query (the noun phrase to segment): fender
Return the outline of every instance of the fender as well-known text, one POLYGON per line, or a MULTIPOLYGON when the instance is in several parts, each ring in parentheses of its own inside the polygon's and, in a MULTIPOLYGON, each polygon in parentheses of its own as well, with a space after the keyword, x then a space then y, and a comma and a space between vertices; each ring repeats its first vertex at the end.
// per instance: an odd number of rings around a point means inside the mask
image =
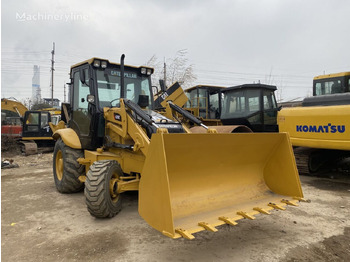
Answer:
POLYGON ((60 129, 54 132, 53 137, 56 141, 57 140, 60 138, 62 138, 62 139, 65 144, 66 145, 74 149, 82 149, 79 137, 78 136, 74 130, 70 128, 63 128, 65 129, 60 129))

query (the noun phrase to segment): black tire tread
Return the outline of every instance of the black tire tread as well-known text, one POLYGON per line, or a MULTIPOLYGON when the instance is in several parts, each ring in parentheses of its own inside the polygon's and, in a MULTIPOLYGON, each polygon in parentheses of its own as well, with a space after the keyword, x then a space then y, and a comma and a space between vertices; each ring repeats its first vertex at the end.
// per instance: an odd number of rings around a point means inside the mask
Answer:
POLYGON ((121 195, 116 203, 112 203, 109 193, 109 184, 110 176, 107 175, 111 172, 111 169, 117 168, 121 173, 121 168, 117 162, 113 160, 102 160, 94 162, 90 167, 85 183, 85 189, 84 191, 86 199, 87 208, 91 215, 98 218, 107 218, 114 217, 121 209, 121 195))
MULTIPOLYGON (((55 148, 55 152, 60 149, 61 149, 64 158, 63 175, 61 182, 55 176, 55 181, 57 190, 61 193, 74 193, 82 191, 84 187, 84 183, 79 180, 79 176, 84 175, 85 170, 85 166, 78 163, 77 159, 85 156, 82 150, 73 149, 64 144, 63 140, 59 139, 56 143, 55 148)), ((55 175, 55 167, 54 169, 54 177, 55 175)), ((55 153, 53 157, 55 158, 55 153)))

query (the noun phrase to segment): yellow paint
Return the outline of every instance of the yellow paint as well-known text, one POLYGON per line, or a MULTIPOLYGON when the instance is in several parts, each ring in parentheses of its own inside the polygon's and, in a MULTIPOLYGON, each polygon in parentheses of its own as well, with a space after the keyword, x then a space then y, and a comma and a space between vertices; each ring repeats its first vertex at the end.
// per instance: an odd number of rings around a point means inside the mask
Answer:
POLYGON ((180 107, 181 107, 186 103, 188 99, 185 93, 181 87, 179 87, 179 88, 163 100, 161 104, 164 108, 168 104, 167 101, 172 101, 172 102, 180 107))
POLYGON ((64 170, 63 172, 64 167, 63 162, 63 157, 62 152, 63 151, 59 150, 56 155, 55 162, 56 171, 56 175, 58 180, 61 181, 63 177, 63 174, 64 170))
POLYGON ((326 79, 340 77, 346 76, 350 75, 350 72, 340 72, 342 73, 328 74, 322 75, 314 77, 314 80, 326 79))
POLYGON ((65 129, 60 129, 53 133, 53 139, 57 140, 61 137, 64 143, 64 144, 74 149, 81 149, 81 144, 78 136, 74 130, 70 128, 63 128, 65 129))
POLYGON ((17 113, 20 117, 23 117, 25 112, 28 110, 23 104, 17 101, 7 99, 3 98, 2 100, 1 98, 1 110, 6 110, 17 113))
POLYGON ((153 134, 141 175, 139 190, 139 213, 150 225, 164 234, 174 238, 184 236, 184 232, 192 234, 206 229, 198 224, 204 221, 214 227, 225 224, 229 221, 234 222, 245 217, 251 219, 262 211, 253 210, 258 206, 265 211, 273 209, 268 203, 281 203, 280 206, 287 205, 280 200, 290 197, 303 197, 302 191, 290 142, 287 134, 259 133, 249 133, 245 134, 153 134), (239 216, 236 212, 242 212, 239 216))
POLYGON ((51 137, 22 137, 22 140, 26 141, 29 140, 53 140, 53 138, 51 137))
POLYGON ((280 111, 279 111, 277 120, 280 132, 288 132, 293 146, 301 146, 313 148, 333 149, 346 150, 350 150, 350 105, 341 105, 337 106, 326 106, 304 107, 284 108, 280 111), (321 125, 324 132, 309 132, 310 126, 318 129, 321 125), (342 133, 338 132, 338 126, 345 126, 345 132, 342 133), (332 133, 329 125, 337 127, 337 132, 332 133), (304 132, 304 126, 307 127, 307 132, 304 132), (326 133, 326 126, 328 131, 326 133))
POLYGON ((64 129, 66 127, 65 122, 61 120, 57 125, 55 125, 50 122, 49 121, 49 125, 53 133, 60 129, 64 129))

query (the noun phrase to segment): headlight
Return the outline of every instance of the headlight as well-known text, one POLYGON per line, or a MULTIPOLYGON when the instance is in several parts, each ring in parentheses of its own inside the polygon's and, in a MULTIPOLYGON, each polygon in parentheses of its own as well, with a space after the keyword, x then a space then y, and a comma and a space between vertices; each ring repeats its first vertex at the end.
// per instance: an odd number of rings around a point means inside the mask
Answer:
POLYGON ((100 60, 94 60, 93 66, 94 65, 96 67, 100 67, 100 60))
POLYGON ((151 75, 152 74, 152 70, 151 69, 147 69, 147 75, 151 75))
POLYGON ((101 61, 101 68, 106 68, 107 66, 107 61, 101 61))
POLYGON ((147 72, 146 68, 141 68, 141 74, 146 74, 147 72))

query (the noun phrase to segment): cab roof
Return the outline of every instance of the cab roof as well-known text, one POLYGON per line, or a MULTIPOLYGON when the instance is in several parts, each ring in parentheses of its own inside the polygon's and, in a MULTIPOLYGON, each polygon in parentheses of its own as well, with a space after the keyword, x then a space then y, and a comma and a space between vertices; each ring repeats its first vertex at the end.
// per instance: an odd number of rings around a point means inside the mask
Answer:
POLYGON ((185 90, 186 91, 191 91, 195 89, 202 88, 207 88, 211 90, 219 90, 227 88, 222 86, 205 85, 197 85, 192 87, 191 87, 185 90))
MULTIPOLYGON (((111 62, 107 59, 106 59, 95 57, 89 59, 73 65, 71 67, 71 71, 74 68, 84 64, 93 64, 93 62, 94 60, 107 61, 108 64, 110 65, 114 65, 119 67, 120 65, 120 63, 111 62)), ((147 68, 152 70, 152 74, 154 70, 154 68, 146 66, 138 66, 123 65, 126 67, 138 69, 143 68, 147 68)))
POLYGON ((226 92, 231 90, 246 89, 268 89, 273 91, 277 90, 277 87, 272 85, 258 84, 244 84, 242 85, 234 86, 226 88, 223 92, 226 92))
POLYGON ((337 73, 329 74, 321 75, 314 77, 314 80, 326 79, 331 78, 346 76, 348 76, 349 75, 350 77, 350 72, 339 72, 341 73, 337 73))

